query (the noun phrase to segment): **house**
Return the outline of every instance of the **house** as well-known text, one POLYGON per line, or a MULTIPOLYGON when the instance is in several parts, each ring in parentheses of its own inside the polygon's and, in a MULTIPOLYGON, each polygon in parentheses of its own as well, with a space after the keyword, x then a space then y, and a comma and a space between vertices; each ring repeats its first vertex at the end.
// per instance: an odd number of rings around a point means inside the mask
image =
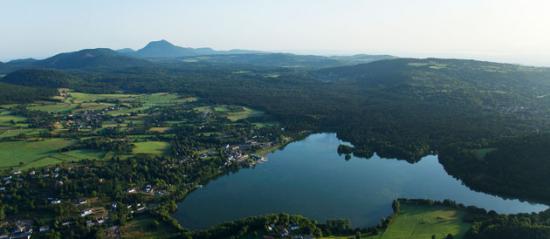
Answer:
POLYGON ((10 239, 30 239, 32 234, 32 232, 19 232, 21 233, 16 233, 11 235, 10 239))
POLYGON ((144 205, 140 206, 138 206, 137 210, 136 208, 136 212, 140 213, 144 211, 146 208, 146 206, 144 205))
POLYGON ((83 217, 85 217, 92 214, 93 213, 92 209, 86 209, 88 210, 84 210, 81 214, 80 216, 83 217))
POLYGON ((149 193, 153 193, 154 191, 153 187, 151 187, 153 186, 149 184, 144 188, 144 192, 149 193))
POLYGON ((88 202, 87 199, 79 199, 77 203, 79 205, 83 205, 87 203, 88 202))
POLYGON ((13 231, 13 233, 31 232, 32 232, 32 222, 22 221, 17 221, 15 227, 13 231))
POLYGON ((48 226, 40 226, 39 228, 39 232, 43 233, 44 232, 48 232, 50 229, 50 227, 48 226))

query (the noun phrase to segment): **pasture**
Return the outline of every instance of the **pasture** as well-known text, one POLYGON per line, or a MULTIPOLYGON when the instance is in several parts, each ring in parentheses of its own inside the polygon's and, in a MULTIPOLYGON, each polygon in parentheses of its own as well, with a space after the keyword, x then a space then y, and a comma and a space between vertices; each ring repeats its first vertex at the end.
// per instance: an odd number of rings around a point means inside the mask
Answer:
POLYGON ((23 166, 30 163, 44 159, 46 160, 41 164, 57 163, 52 160, 51 156, 58 154, 58 150, 59 150, 70 145, 74 142, 66 139, 52 138, 53 139, 37 140, 0 142, 0 168, 23 166))
POLYGON ((166 151, 169 147, 169 143, 161 141, 146 141, 144 142, 138 142, 134 143, 134 147, 132 151, 133 154, 146 154, 159 156, 165 153, 166 151))
POLYGON ((401 210, 394 219, 386 231, 377 236, 367 238, 372 239, 411 239, 432 238, 432 234, 439 238, 445 238, 448 234, 452 234, 456 238, 462 238, 471 225, 463 221, 465 214, 465 212, 455 209, 448 208, 443 206, 413 205, 414 204, 401 203, 401 210))

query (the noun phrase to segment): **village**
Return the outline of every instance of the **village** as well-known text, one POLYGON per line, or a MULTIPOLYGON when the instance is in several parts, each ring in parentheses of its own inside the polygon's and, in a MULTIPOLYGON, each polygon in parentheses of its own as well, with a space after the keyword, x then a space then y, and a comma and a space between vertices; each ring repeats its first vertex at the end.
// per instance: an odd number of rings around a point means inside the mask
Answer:
MULTIPOLYGON (((148 201, 155 201, 154 198, 159 198, 169 195, 166 190, 158 187, 152 182, 144 185, 128 188, 125 192, 129 195, 140 195, 144 200, 131 203, 123 203, 115 201, 107 202, 96 197, 64 198, 54 195, 44 195, 44 199, 34 205, 35 207, 52 208, 70 208, 73 213, 68 215, 65 220, 60 222, 60 226, 70 228, 75 222, 84 220, 86 227, 92 227, 108 225, 112 225, 109 215, 123 208, 128 211, 131 215, 143 213, 150 208, 147 207, 148 201)), ((22 182, 31 183, 47 183, 56 188, 63 187, 64 181, 72 172, 72 167, 65 168, 61 167, 50 168, 49 167, 23 172, 20 170, 13 171, 10 175, 2 177, 0 184, 0 194, 1 198, 7 198, 12 197, 5 192, 16 190, 24 185, 22 182)), ((228 169, 237 166, 242 166, 249 167, 265 161, 265 157, 254 153, 259 150, 273 147, 273 143, 269 142, 261 143, 254 140, 248 140, 242 144, 236 145, 231 145, 227 144, 223 148, 225 159, 224 167, 228 169)), ((30 238, 34 234, 43 234, 48 233, 53 225, 41 224, 31 218, 11 218, 0 224, 0 239, 5 238, 30 238)), ((213 154, 201 154, 199 157, 200 161, 213 156, 213 154)), ((100 178, 96 183, 100 184, 105 180, 100 178)), ((288 230, 283 230, 282 234, 288 234, 288 230)), ((202 185, 196 185, 195 188, 200 188, 202 185)))
POLYGON ((2 175, 0 182, 0 202, 6 206, 0 207, 0 238, 20 238, 41 237, 65 231, 96 232, 103 231, 109 235, 120 235, 124 229, 124 223, 136 217, 170 221, 166 207, 167 203, 183 199, 188 192, 199 189, 211 179, 226 172, 252 166, 266 161, 266 154, 291 141, 291 137, 283 136, 284 130, 263 113, 239 106, 208 105, 193 98, 163 93, 147 95, 112 94, 108 95, 85 94, 61 88, 59 97, 52 101, 0 108, 2 115, 9 115, 18 120, 7 125, 8 129, 19 132, 41 132, 37 134, 20 133, 14 137, 0 138, 0 144, 35 145, 43 143, 42 151, 30 151, 31 155, 10 157, 6 162, 20 162, 0 168, 2 175), (39 215, 26 212, 40 211, 39 215))

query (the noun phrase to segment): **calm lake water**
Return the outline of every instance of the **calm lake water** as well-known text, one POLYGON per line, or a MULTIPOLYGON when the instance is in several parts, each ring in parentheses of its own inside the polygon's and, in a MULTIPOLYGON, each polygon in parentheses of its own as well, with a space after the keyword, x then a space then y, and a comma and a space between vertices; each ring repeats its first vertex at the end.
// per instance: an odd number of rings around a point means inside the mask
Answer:
POLYGON ((240 170, 236 173, 218 178, 192 193, 178 205, 178 210, 174 216, 187 228, 198 229, 249 216, 281 212, 303 215, 323 222, 328 219, 349 218, 354 226, 371 226, 392 213, 391 202, 397 198, 421 198, 439 200, 450 199, 466 205, 471 205, 503 213, 534 212, 545 210, 548 206, 506 199, 470 190, 459 181, 448 175, 438 160, 437 156, 427 156, 417 163, 411 164, 402 160, 380 158, 376 156, 369 159, 353 158, 348 161, 337 154, 337 146, 342 143, 333 133, 312 134, 305 139, 289 144, 283 149, 268 155, 268 162, 258 165, 254 168, 240 170))

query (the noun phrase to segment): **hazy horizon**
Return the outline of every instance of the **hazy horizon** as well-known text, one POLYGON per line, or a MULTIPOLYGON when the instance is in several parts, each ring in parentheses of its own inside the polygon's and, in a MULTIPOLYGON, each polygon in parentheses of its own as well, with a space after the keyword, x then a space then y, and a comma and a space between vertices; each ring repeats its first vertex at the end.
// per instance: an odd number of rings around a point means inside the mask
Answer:
POLYGON ((243 49, 304 54, 335 55, 364 54, 387 54, 402 57, 426 57, 463 58, 543 66, 550 66, 550 16, 545 11, 550 8, 550 2, 539 0, 526 1, 500 0, 482 0, 448 1, 426 0, 411 1, 401 0, 380 1, 364 0, 311 0, 293 1, 289 0, 271 1, 267 0, 253 1, 237 0, 225 2, 211 0, 195 1, 165 1, 153 3, 143 0, 106 1, 63 0, 52 2, 28 0, 2 2, 0 6, 8 10, 0 14, 0 30, 3 34, 0 44, 0 61, 27 58, 44 58, 63 52, 102 47, 114 49, 127 48, 140 49, 150 41, 165 39, 176 45, 195 48, 208 47, 220 50, 243 49))

